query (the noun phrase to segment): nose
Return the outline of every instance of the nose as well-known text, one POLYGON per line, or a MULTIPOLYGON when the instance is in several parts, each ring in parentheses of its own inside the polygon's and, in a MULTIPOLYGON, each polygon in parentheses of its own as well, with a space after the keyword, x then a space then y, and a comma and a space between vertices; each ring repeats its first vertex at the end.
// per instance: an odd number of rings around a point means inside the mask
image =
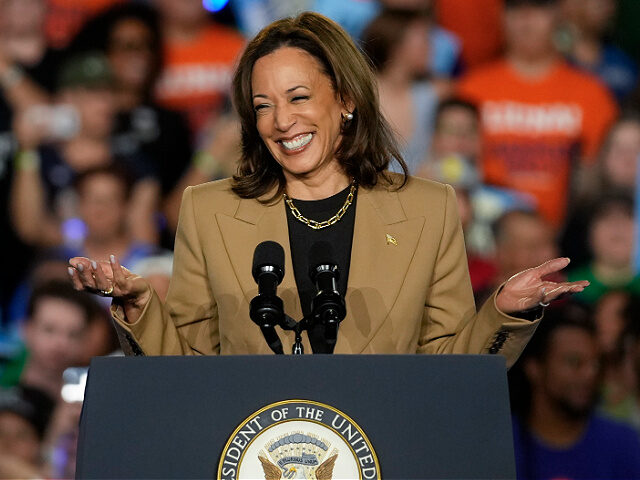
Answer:
POLYGON ((279 106, 275 108, 274 117, 274 124, 275 128, 279 131, 284 132, 288 131, 296 122, 295 117, 288 106, 287 104, 283 106, 279 106))

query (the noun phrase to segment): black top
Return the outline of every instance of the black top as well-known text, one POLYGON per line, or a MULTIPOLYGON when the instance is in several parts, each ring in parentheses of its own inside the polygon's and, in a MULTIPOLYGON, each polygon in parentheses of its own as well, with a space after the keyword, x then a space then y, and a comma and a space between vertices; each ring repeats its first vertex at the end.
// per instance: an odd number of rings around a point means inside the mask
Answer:
MULTIPOLYGON (((314 242, 323 241, 329 242, 333 246, 334 260, 339 270, 338 290, 343 296, 346 294, 354 227, 357 195, 354 195, 353 203, 350 205, 340 221, 326 228, 314 230, 295 218, 285 201, 285 207, 287 214, 289 236, 294 273, 303 313, 307 317, 311 312, 311 302, 317 291, 309 276, 309 251, 314 242)), ((345 202, 350 190, 350 186, 340 192, 328 198, 322 200, 308 201, 293 199, 293 203, 304 217, 320 222, 329 219, 335 215, 345 202)), ((324 339, 324 329, 320 324, 308 333, 313 353, 329 353, 324 339)))
POLYGON ((186 122, 181 114, 157 106, 153 104, 142 104, 129 111, 121 111, 116 116, 112 142, 113 153, 118 157, 132 157, 138 160, 139 164, 133 164, 129 167, 136 176, 146 176, 150 174, 160 180, 163 196, 171 192, 187 169, 192 155, 189 132, 186 122))

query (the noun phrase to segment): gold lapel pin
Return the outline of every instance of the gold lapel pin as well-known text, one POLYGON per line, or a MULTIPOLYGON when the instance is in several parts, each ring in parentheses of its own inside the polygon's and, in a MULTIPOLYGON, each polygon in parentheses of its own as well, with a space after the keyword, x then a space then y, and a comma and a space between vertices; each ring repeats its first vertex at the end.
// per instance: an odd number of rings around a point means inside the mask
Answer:
POLYGON ((396 239, 391 235, 387 233, 386 236, 386 244, 388 245, 392 244, 396 246, 398 245, 398 243, 396 239))

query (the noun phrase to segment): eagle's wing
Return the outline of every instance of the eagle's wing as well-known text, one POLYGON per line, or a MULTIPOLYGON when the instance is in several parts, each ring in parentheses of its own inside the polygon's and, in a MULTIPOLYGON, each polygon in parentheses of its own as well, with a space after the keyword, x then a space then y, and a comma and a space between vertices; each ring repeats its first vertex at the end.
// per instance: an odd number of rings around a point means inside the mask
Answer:
POLYGON ((331 457, 325 461, 316 469, 315 474, 317 480, 331 480, 335 463, 337 459, 338 454, 331 457))
POLYGON ((258 457, 262 465, 264 472, 265 476, 265 480, 277 480, 281 479, 282 473, 281 469, 264 457, 259 455, 258 457))

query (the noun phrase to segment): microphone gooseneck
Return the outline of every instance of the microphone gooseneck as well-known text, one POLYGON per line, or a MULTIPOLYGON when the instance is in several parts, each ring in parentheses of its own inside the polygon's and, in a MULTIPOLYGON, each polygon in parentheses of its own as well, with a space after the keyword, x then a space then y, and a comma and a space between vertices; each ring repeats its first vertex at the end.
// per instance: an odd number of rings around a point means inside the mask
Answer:
POLYGON ((275 326, 284 322, 284 308, 282 300, 277 295, 277 287, 281 282, 284 276, 284 251, 281 245, 272 241, 266 241, 259 244, 254 251, 252 270, 252 275, 258 286, 258 295, 250 301, 250 319, 259 326, 270 348, 277 354, 283 354, 282 344, 275 330, 275 326))

